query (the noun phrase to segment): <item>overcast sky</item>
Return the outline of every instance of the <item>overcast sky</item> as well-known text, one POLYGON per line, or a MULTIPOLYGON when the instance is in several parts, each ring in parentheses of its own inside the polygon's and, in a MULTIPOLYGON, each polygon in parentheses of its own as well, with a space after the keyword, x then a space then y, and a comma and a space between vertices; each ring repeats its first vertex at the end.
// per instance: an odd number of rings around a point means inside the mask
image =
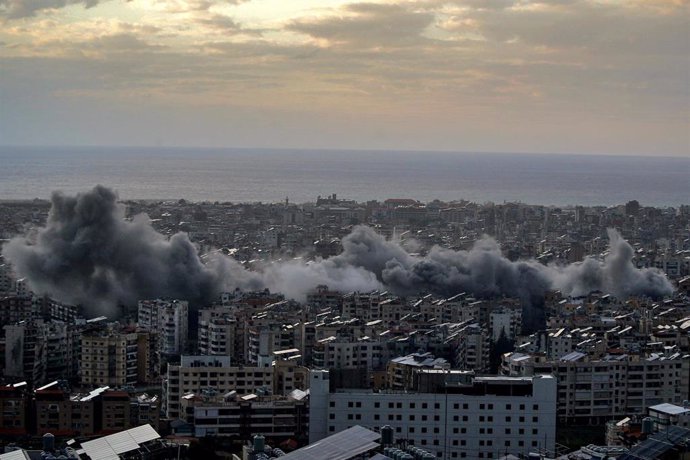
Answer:
POLYGON ((594 153, 690 156, 690 0, 546 0, 542 1, 470 0, 349 1, 345 0, 0 0, 0 144, 59 145, 126 145, 345 148, 476 151, 594 153))

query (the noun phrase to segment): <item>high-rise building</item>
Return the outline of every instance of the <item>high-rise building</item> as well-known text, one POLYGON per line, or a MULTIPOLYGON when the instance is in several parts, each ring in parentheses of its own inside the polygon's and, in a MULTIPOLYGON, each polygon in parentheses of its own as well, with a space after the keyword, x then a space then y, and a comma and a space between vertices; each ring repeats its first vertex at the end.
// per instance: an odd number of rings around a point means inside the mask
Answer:
POLYGON ((138 307, 138 323, 139 327, 145 330, 159 333, 159 350, 162 355, 179 355, 185 352, 188 339, 188 302, 180 300, 154 299, 156 300, 144 300, 139 302, 138 307))

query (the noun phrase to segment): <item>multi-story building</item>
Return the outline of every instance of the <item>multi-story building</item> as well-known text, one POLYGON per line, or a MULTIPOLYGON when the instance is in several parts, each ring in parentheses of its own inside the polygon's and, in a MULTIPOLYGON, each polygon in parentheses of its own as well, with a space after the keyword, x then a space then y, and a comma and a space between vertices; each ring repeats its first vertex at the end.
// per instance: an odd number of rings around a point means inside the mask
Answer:
POLYGON ((7 295, 9 296, 0 297, 0 326, 14 324, 23 321, 28 321, 37 316, 34 307, 32 296, 27 296, 7 295))
POLYGON ((281 396, 263 396, 252 394, 242 396, 230 391, 230 394, 220 394, 209 396, 189 394, 182 399, 182 418, 194 427, 194 437, 213 436, 229 436, 243 440, 250 440, 254 434, 260 433, 274 443, 291 439, 301 442, 307 442, 309 430, 308 418, 309 416, 308 399, 303 391, 289 397, 281 396))
POLYGON ((158 397, 150 397, 145 394, 135 395, 102 387, 85 394, 70 393, 68 389, 61 387, 57 381, 35 390, 32 418, 35 417, 36 435, 50 433, 56 436, 89 436, 105 434, 121 431, 147 423, 157 428, 159 424, 160 410, 158 397))
POLYGON ((278 358, 273 365, 266 367, 244 366, 231 366, 231 357, 223 356, 182 356, 180 364, 169 364, 164 385, 165 412, 167 418, 172 419, 181 417, 180 406, 181 398, 189 394, 201 395, 205 392, 216 394, 224 394, 233 390, 240 395, 245 395, 259 393, 266 394, 285 395, 296 389, 305 389, 308 384, 307 371, 304 367, 298 366, 294 360, 278 358))
POLYGON ((140 383, 151 383, 158 382, 160 377, 160 357, 158 351, 158 333, 151 331, 137 331, 137 381, 140 383))
POLYGON ((188 320, 189 310, 187 301, 178 300, 156 299, 154 300, 145 300, 139 301, 138 308, 138 324, 140 328, 149 331, 157 332, 159 335, 159 350, 162 355, 179 355, 185 352, 188 339, 188 320))
POLYGON ((182 356, 179 365, 169 364, 164 387, 165 408, 166 418, 175 419, 181 417, 180 406, 180 401, 182 397, 190 393, 201 394, 203 390, 211 389, 215 392, 222 394, 232 391, 236 391, 240 394, 250 394, 255 392, 259 389, 271 389, 273 385, 273 369, 269 367, 264 368, 252 367, 231 367, 231 358, 226 356, 182 356))
POLYGON ((237 338, 237 321, 234 316, 225 306, 211 309, 204 309, 199 311, 198 336, 198 342, 199 354, 204 355, 218 355, 235 357, 237 349, 241 348, 241 337, 237 338))
POLYGON ((453 357, 454 363, 457 368, 479 372, 484 372, 489 369, 490 349, 490 336, 485 328, 481 327, 478 323, 471 322, 468 324, 461 324, 453 330, 452 334, 449 340, 453 347, 453 357))
POLYGON ((642 414, 647 407, 663 403, 679 404, 688 399, 690 388, 690 356, 677 353, 666 356, 654 353, 647 356, 631 355, 608 355, 600 359, 589 359, 586 354, 575 351, 555 361, 540 361, 528 355, 518 355, 516 360, 511 354, 504 356, 504 371, 514 375, 527 376, 543 374, 552 374, 558 380, 558 416, 561 423, 580 424, 602 424, 613 418, 621 418, 631 414, 642 414))
POLYGON ((45 382, 47 357, 46 342, 46 324, 41 320, 20 321, 16 324, 4 326, 6 344, 5 345, 5 376, 14 379, 26 380, 35 385, 40 385, 45 382))
POLYGON ((386 387, 391 390, 395 390, 406 391, 415 387, 415 376, 419 370, 426 369, 450 369, 450 364, 444 359, 435 357, 429 353, 416 353, 410 355, 394 358, 388 362, 386 372, 386 387))
POLYGON ((46 356, 46 381, 63 380, 70 380, 78 377, 79 369, 80 339, 80 333, 77 326, 58 321, 52 321, 46 324, 46 334, 45 338, 46 356))
POLYGON ((0 435, 24 435, 28 433, 29 424, 26 409, 29 403, 28 386, 25 381, 12 385, 0 386, 0 435))
POLYGON ((491 338, 493 342, 497 342, 502 335, 508 340, 512 340, 520 335, 522 326, 522 310, 518 308, 501 307, 494 310, 489 314, 489 328, 491 332, 491 338))
POLYGON ((555 447, 556 423, 556 379, 549 376, 520 378, 500 377, 476 377, 467 382, 465 374, 458 382, 447 380, 433 391, 394 392, 351 389, 339 389, 333 392, 329 389, 329 371, 317 370, 311 372, 310 393, 310 443, 355 425, 376 429, 384 425, 395 427, 395 438, 403 439, 432 453, 440 458, 497 458, 505 454, 526 455, 531 452, 553 452, 555 447))
POLYGON ((138 347, 138 336, 136 332, 111 328, 102 330, 86 331, 81 335, 80 369, 80 380, 82 385, 89 387, 94 387, 106 385, 115 388, 137 384, 138 377, 138 365, 137 361, 138 347))
POLYGON ((383 343, 369 339, 360 339, 356 341, 350 341, 332 336, 327 338, 319 340, 313 347, 312 352, 312 363, 314 367, 326 369, 336 368, 341 369, 366 369, 368 370, 379 369, 384 366, 385 361, 383 351, 385 347, 383 343))

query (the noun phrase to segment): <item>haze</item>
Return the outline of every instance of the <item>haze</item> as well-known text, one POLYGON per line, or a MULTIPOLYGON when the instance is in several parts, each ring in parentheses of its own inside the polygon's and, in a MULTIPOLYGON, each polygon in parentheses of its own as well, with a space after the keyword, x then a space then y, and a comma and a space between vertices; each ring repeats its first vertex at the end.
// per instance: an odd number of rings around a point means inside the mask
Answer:
POLYGON ((541 1, 477 0, 453 1, 419 0, 402 1, 210 0, 84 0, 0 0, 0 145, 128 145, 225 146, 589 153, 690 156, 690 2, 686 0, 547 0, 541 1))

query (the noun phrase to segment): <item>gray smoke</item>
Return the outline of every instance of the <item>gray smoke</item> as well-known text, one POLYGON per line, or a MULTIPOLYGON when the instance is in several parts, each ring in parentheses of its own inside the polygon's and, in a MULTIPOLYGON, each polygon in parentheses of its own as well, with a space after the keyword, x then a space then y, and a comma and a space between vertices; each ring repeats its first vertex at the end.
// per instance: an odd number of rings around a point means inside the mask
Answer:
POLYGON ((602 291, 623 299, 633 295, 657 298, 672 294, 674 288, 664 274, 656 269, 637 269, 633 264, 633 249, 614 229, 607 230, 610 241, 609 254, 602 260, 588 257, 582 262, 566 265, 544 265, 534 260, 512 262, 503 256, 497 242, 488 236, 478 240, 469 251, 456 251, 435 246, 423 257, 410 255, 397 243, 388 241, 368 227, 359 227, 343 239, 344 253, 321 262, 341 266, 354 265, 375 273, 378 279, 391 290, 403 294, 412 294, 422 291, 450 295, 465 291, 484 297, 502 295, 521 298, 526 301, 543 296, 546 290, 557 289, 567 296, 579 296, 595 291, 602 291))
POLYGON ((115 192, 98 185, 91 191, 72 197, 57 193, 52 194, 52 205, 46 227, 39 230, 33 241, 20 237, 11 240, 3 247, 2 254, 13 266, 18 275, 27 278, 32 289, 41 294, 48 294, 61 301, 83 305, 94 313, 109 313, 116 304, 131 304, 141 299, 163 296, 186 299, 195 302, 207 302, 220 290, 237 287, 258 288, 263 286, 257 274, 246 271, 232 259, 217 257, 204 264, 199 259, 196 249, 185 234, 179 233, 168 239, 154 230, 146 216, 140 215, 128 222, 124 217, 124 208, 117 203, 115 192))
POLYGON ((202 262, 195 247, 184 233, 179 233, 168 239, 154 230, 146 216, 136 216, 131 221, 125 220, 123 207, 116 202, 116 193, 99 185, 91 191, 70 197, 55 192, 52 198, 52 207, 46 227, 39 230, 35 238, 22 237, 13 239, 3 247, 2 253, 20 276, 26 277, 34 291, 50 295, 62 301, 83 304, 106 314, 114 304, 131 304, 139 299, 165 297, 186 299, 198 304, 208 302, 223 290, 268 288, 303 301, 307 292, 321 283, 340 291, 387 289, 401 295, 429 292, 446 296, 466 291, 481 297, 508 296, 521 298, 528 309, 540 305, 546 290, 559 289, 566 295, 582 295, 594 291, 602 291, 623 298, 633 295, 660 297, 673 293, 672 286, 660 270, 636 269, 632 263, 633 249, 614 230, 609 230, 610 248, 608 256, 602 260, 587 258, 583 262, 564 266, 541 264, 533 260, 513 262, 503 256, 496 241, 487 237, 480 240, 467 252, 434 247, 424 256, 411 255, 399 243, 387 240, 369 227, 357 226, 343 241, 343 252, 337 256, 308 262, 295 261, 270 263, 249 272, 233 259, 217 254, 202 262))

